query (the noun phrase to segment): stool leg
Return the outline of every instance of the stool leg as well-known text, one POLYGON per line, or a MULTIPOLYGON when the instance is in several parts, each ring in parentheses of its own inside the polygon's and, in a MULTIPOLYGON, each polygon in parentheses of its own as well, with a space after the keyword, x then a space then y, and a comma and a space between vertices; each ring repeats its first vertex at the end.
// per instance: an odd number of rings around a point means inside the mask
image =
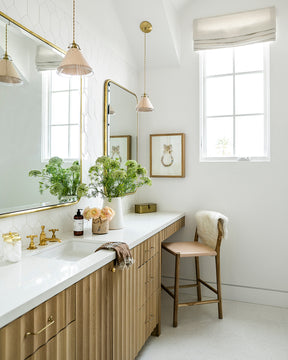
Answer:
POLYGON ((175 260, 175 275, 174 294, 174 302, 173 321, 173 327, 177 327, 178 317, 178 309, 179 285, 179 277, 180 259, 180 254, 177 254, 175 260))
POLYGON ((220 267, 220 254, 217 254, 215 258, 216 266, 216 273, 217 283, 218 301, 219 299, 218 308, 218 315, 219 319, 223 319, 222 302, 221 284, 220 267))
POLYGON ((198 301, 201 301, 202 300, 201 291, 201 284, 199 280, 200 278, 200 270, 199 257, 195 257, 195 265, 196 273, 197 289, 197 293, 198 301))

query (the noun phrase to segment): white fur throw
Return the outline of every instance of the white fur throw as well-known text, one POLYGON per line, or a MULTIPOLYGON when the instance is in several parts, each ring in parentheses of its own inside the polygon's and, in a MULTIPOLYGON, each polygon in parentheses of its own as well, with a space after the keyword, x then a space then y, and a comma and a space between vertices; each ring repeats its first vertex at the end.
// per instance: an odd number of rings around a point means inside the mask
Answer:
POLYGON ((224 229, 223 239, 226 239, 228 234, 227 226, 228 222, 228 218, 222 214, 218 212, 210 211, 199 211, 195 214, 197 226, 197 232, 200 239, 203 243, 209 246, 215 250, 217 244, 218 230, 217 223, 218 225, 218 219, 223 219, 223 231, 224 229))

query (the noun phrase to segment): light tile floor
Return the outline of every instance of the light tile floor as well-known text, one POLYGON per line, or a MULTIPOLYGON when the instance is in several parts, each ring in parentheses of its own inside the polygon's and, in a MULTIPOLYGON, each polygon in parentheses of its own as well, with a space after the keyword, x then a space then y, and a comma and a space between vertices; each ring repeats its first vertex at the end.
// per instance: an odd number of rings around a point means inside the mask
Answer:
MULTIPOLYGON (((173 303, 171 298, 162 291, 162 333, 160 337, 150 337, 138 356, 136 360, 205 360, 288 360, 288 309, 233 301, 224 301, 223 307, 224 319, 218 321, 217 304, 180 308, 178 314, 178 328, 172 328, 173 303)), ((185 296, 181 300, 186 301, 185 296)))

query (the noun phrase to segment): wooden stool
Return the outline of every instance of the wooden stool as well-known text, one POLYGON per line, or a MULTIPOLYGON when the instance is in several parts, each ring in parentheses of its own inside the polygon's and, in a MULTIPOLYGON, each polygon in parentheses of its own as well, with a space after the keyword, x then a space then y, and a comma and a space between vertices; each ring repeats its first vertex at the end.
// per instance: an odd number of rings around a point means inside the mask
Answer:
MULTIPOLYGON (((215 221, 215 214, 219 215, 217 223, 218 234, 217 236, 215 249, 205 244, 198 242, 199 236, 197 228, 198 228, 198 223, 195 233, 194 241, 186 242, 166 242, 162 243, 162 248, 175 256, 175 279, 174 286, 167 287, 161 284, 161 286, 174 300, 173 323, 173 327, 177 327, 178 317, 178 307, 215 303, 218 303, 218 315, 219 319, 223 319, 221 290, 220 267, 220 247, 224 234, 223 225, 224 221, 229 221, 226 217, 219 213, 211 212, 205 212, 204 214, 211 213, 215 221), (215 256, 216 270, 217 289, 216 289, 200 278, 200 270, 199 257, 203 256, 215 256), (179 284, 180 257, 195 257, 196 279, 196 284, 180 285, 179 284), (179 288, 187 288, 189 287, 197 287, 197 293, 198 301, 191 302, 179 303, 178 299, 179 295, 179 288), (217 295, 217 299, 206 300, 202 300, 201 291, 201 284, 205 286, 217 295), (169 289, 174 289, 174 293, 169 289)), ((200 240, 204 241, 205 235, 202 228, 200 240)), ((212 234, 208 234, 209 237, 212 234)))

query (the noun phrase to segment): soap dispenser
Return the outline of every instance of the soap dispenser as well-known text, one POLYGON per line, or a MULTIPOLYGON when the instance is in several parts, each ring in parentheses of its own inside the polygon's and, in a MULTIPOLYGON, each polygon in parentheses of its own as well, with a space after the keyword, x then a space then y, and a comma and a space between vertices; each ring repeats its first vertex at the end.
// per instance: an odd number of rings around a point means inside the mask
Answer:
POLYGON ((84 233, 84 219, 82 213, 81 215, 81 210, 83 209, 79 209, 78 208, 77 213, 74 217, 74 236, 82 236, 84 233))

